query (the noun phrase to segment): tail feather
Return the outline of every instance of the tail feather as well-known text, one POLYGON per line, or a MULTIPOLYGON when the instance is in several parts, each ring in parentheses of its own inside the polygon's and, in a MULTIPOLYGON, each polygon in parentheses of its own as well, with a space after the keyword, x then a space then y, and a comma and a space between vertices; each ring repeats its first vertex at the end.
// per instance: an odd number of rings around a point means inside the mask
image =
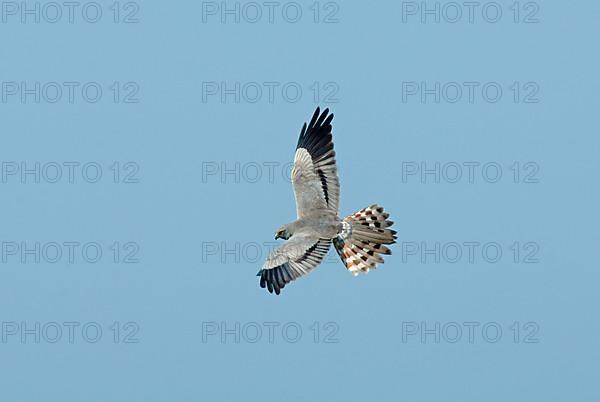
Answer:
POLYGON ((392 251, 384 244, 391 244, 395 243, 396 235, 396 231, 389 229, 392 225, 394 221, 388 220, 389 215, 382 207, 375 204, 346 217, 343 221, 343 230, 333 241, 335 248, 346 267, 355 277, 359 272, 368 273, 370 269, 375 269, 377 263, 384 263, 383 255, 389 255, 392 251))

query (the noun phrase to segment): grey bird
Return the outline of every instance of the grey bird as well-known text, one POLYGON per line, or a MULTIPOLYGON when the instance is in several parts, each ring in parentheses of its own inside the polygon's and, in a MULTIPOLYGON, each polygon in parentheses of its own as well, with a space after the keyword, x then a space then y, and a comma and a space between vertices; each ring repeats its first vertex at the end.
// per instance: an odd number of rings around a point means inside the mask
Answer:
POLYGON ((321 114, 318 106, 309 124, 304 123, 297 145, 291 177, 295 195, 298 220, 280 227, 275 234, 275 239, 281 238, 288 241, 270 254, 262 268, 257 274, 260 278, 260 286, 278 294, 289 283, 311 271, 321 263, 332 243, 348 271, 355 276, 360 272, 366 273, 375 268, 377 263, 384 263, 382 254, 391 254, 390 249, 384 245, 395 243, 396 232, 388 228, 394 223, 388 219, 389 215, 381 206, 374 204, 342 219, 338 218, 339 198, 340 188, 332 139, 332 121, 334 116, 327 108, 321 114))

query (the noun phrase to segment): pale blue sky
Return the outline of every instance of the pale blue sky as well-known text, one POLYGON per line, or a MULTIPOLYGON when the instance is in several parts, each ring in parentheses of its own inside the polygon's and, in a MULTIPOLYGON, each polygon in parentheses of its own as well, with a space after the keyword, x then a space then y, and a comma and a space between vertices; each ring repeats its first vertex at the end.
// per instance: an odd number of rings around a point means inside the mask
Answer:
POLYGON ((2 329, 0 385, 5 400, 117 401, 268 400, 276 401, 453 400, 468 401, 597 400, 598 324, 597 260, 598 150, 598 2, 520 4, 518 17, 512 2, 499 2, 503 16, 493 24, 494 9, 475 8, 471 24, 466 7, 459 22, 450 23, 455 11, 440 2, 440 21, 407 3, 384 1, 375 6, 357 2, 302 4, 298 23, 293 4, 279 3, 269 23, 269 8, 239 5, 239 24, 232 13, 221 23, 221 3, 147 1, 136 6, 119 3, 119 14, 102 2, 100 21, 93 23, 95 8, 75 9, 71 24, 65 7, 60 21, 51 24, 55 9, 40 8, 40 21, 5 4, 0 25, 1 131, 0 238, 3 243, 0 282, 2 329), (377 202, 391 212, 399 238, 385 264, 365 277, 352 278, 334 256, 308 276, 286 287, 278 298, 259 288, 257 274, 278 226, 296 218, 293 194, 286 176, 300 129, 318 105, 331 108, 341 184, 341 216, 377 202), (439 164, 439 184, 431 173, 421 178, 421 168, 433 169, 439 164), (34 170, 39 162, 39 184, 33 172, 21 177, 23 168, 34 170), (76 322, 73 342, 69 342, 68 322, 76 322), (78 243, 70 263, 67 243, 78 243), (221 322, 231 331, 221 343, 221 322), (91 342, 98 327, 103 331, 97 343, 91 342), (56 327, 62 327, 62 336, 54 343, 56 327), (53 183, 58 165, 63 175, 53 183))

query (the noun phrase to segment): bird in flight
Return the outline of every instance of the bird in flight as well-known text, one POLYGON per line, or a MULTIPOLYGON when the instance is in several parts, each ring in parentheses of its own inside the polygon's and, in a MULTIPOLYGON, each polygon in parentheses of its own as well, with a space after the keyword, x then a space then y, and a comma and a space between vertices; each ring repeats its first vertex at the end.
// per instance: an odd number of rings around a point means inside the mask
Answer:
POLYGON ((332 243, 348 271, 355 276, 360 272, 366 273, 375 268, 377 263, 384 263, 382 254, 391 254, 391 250, 384 245, 395 243, 396 231, 389 229, 393 222, 388 219, 389 215, 381 206, 374 204, 342 219, 338 218, 339 196, 340 188, 332 139, 332 121, 334 116, 326 108, 321 114, 318 106, 308 125, 304 122, 297 145, 291 177, 296 200, 297 220, 279 227, 274 237, 289 240, 270 254, 262 268, 257 274, 260 278, 260 286, 278 294, 289 283, 311 271, 321 263, 332 243))

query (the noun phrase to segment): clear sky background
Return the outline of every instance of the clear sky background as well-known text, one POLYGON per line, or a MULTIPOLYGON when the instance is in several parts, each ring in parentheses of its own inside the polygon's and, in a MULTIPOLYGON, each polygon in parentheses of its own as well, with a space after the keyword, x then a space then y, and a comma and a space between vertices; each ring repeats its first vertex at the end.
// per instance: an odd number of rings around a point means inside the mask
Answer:
POLYGON ((0 239, 3 245, 0 266, 0 388, 6 401, 197 401, 201 400, 296 401, 475 401, 598 400, 597 365, 600 358, 598 307, 598 89, 598 1, 481 4, 472 10, 439 2, 439 15, 423 13, 420 2, 276 3, 273 7, 257 3, 224 3, 234 14, 224 14, 221 3, 147 1, 138 3, 82 3, 72 11, 39 2, 39 23, 17 3, 3 3, 0 27, 0 163, 0 239), (278 298, 259 288, 256 275, 272 245, 277 226, 295 219, 294 197, 287 177, 299 130, 318 104, 335 112, 333 124, 341 185, 341 217, 376 202, 390 211, 399 240, 383 267, 353 279, 333 254, 313 273, 287 286, 278 298))

